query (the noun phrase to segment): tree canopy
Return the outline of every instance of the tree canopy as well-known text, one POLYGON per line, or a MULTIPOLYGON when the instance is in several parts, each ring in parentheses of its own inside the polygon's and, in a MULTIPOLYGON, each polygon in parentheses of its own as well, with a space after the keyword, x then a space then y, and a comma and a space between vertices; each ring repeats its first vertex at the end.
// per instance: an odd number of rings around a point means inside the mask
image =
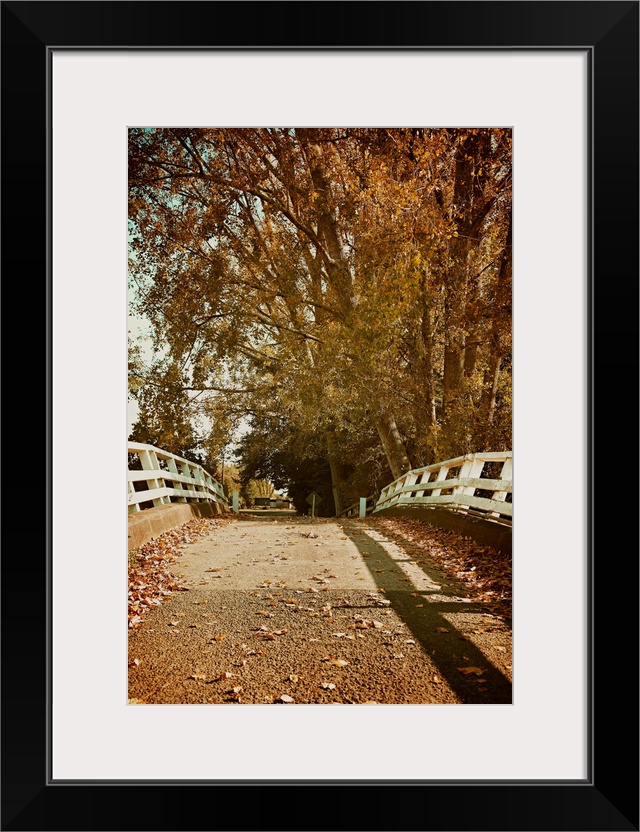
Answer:
POLYGON ((335 512, 411 468, 466 452, 511 448, 511 130, 500 128, 344 128, 142 128, 129 130, 129 197, 130 269, 135 312, 151 320, 158 358, 146 367, 134 351, 130 360, 132 392, 141 402, 140 431, 146 421, 168 446, 172 433, 187 443, 196 406, 208 417, 207 457, 221 453, 241 418, 251 426, 241 445, 240 461, 248 479, 265 478, 295 495, 309 485, 311 470, 333 496, 335 512))

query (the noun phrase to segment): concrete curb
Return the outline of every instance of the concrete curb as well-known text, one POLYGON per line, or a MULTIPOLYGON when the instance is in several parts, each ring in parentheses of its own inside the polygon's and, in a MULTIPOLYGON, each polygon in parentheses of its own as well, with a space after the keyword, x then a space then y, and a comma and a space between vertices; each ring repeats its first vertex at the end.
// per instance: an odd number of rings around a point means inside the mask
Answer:
POLYGON ((171 529, 184 524, 197 517, 211 517, 219 515, 228 515, 232 512, 227 510, 220 504, 212 502, 196 502, 165 505, 140 511, 128 515, 128 551, 139 548, 150 540, 171 529))

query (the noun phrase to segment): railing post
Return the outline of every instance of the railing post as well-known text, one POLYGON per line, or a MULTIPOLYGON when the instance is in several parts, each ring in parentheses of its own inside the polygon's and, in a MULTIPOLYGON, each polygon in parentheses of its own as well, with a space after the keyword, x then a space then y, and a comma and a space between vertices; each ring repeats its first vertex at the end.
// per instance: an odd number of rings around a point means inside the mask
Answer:
MULTIPOLYGON (((134 503, 130 503, 128 508, 129 512, 137 512, 141 511, 140 504, 136 502, 134 503)), ((128 481, 128 492, 130 496, 135 494, 136 492, 132 481, 128 481)))
POLYGON ((366 517, 367 502, 367 498, 360 498, 359 501, 359 517, 362 518, 366 517))
MULTIPOLYGON (((167 462, 167 466, 170 472, 177 474, 179 473, 174 457, 168 457, 167 462)), ((182 491, 182 483, 175 479, 173 488, 176 490, 182 491)), ((185 503, 187 502, 186 498, 181 496, 177 496, 176 499, 180 502, 185 503)))
POLYGON ((239 511, 239 492, 235 489, 232 494, 232 505, 233 511, 237 514, 239 511))
MULTIPOLYGON (((513 461, 511 456, 504 461, 501 471, 500 479, 510 481, 512 480, 512 465, 513 461)), ((493 500, 502 502, 506 501, 508 491, 495 491, 492 496, 493 500)), ((490 516, 496 517, 500 516, 499 512, 491 512, 490 516)))
MULTIPOLYGON (((484 459, 478 459, 475 454, 466 456, 460 468, 458 479, 469 478, 480 478, 484 465, 484 459)), ((465 506, 464 495, 473 496, 475 492, 475 487, 461 485, 453 486, 452 495, 452 501, 463 507, 465 506)))
MULTIPOLYGON (((406 474, 404 479, 403 486, 411 486, 416 485, 420 474, 411 471, 406 474)), ((411 500, 412 491, 404 491, 399 495, 399 500, 411 500)))
MULTIPOLYGON (((446 481, 446 477, 448 473, 449 469, 449 465, 442 465, 439 470, 435 481, 438 482, 442 481, 446 481)), ((441 494, 441 488, 431 490, 431 496, 437 496, 441 494)))
MULTIPOLYGON (((180 470, 183 476, 187 477, 192 481, 191 465, 186 461, 180 462, 180 470)), ((191 490, 192 486, 190 482, 186 490, 191 490)), ((188 502, 190 498, 185 498, 185 501, 188 502)), ((184 489, 184 483, 183 485, 183 491, 184 489)))
MULTIPOLYGON (((477 457, 475 454, 465 459, 461 467, 459 475, 459 479, 468 478, 480 478, 485 464, 485 460, 477 457)), ((454 494, 461 494, 473 495, 475 491, 475 487, 465 486, 456 486, 453 490, 454 494)))
MULTIPOLYGON (((155 451, 151 450, 142 450, 139 455, 143 470, 155 471, 159 471, 159 463, 155 451)), ((158 477, 146 480, 150 490, 165 488, 165 480, 158 477)), ((171 501, 168 497, 163 496, 153 499, 153 506, 159 506, 167 503, 171 501)))

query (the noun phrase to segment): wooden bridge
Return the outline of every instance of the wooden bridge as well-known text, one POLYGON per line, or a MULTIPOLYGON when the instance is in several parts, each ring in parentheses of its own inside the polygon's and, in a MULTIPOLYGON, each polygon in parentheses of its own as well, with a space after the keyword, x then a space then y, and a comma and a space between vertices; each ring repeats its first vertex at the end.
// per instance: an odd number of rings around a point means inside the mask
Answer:
MULTIPOLYGON (((506 525, 512 525, 512 451, 506 452, 485 452, 469 454, 408 471, 383 488, 378 496, 362 498, 341 512, 340 517, 361 517, 394 507, 413 506, 439 508, 483 518, 506 525)), ((140 511, 143 505, 158 507, 172 502, 213 502, 228 510, 229 504, 221 484, 200 465, 153 446, 129 441, 128 502, 130 512, 140 511), (138 460, 142 468, 132 467, 131 457, 138 460)))
POLYGON ((277 703, 327 704, 507 704, 512 701, 511 670, 510 587, 501 575, 509 572, 510 548, 485 537, 511 537, 511 452, 471 454, 410 471, 388 484, 376 497, 364 498, 337 518, 250 515, 239 511, 237 491, 232 495, 231 508, 219 482, 201 466, 148 444, 129 443, 129 701, 136 704, 277 703), (467 587, 447 562, 485 551, 476 544, 484 542, 496 550, 467 587), (410 516, 427 521, 413 526, 410 516))

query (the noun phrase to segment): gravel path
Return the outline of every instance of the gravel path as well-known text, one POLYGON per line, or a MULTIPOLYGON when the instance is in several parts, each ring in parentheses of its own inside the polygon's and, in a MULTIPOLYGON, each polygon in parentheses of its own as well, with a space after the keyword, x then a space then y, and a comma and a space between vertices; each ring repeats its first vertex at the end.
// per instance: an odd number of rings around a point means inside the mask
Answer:
POLYGON ((375 520, 328 521, 286 517, 241 519, 223 526, 185 547, 173 570, 189 591, 175 593, 145 614, 143 622, 129 632, 129 700, 138 703, 415 703, 511 703, 511 632, 506 623, 466 596, 460 587, 383 534, 375 520))

